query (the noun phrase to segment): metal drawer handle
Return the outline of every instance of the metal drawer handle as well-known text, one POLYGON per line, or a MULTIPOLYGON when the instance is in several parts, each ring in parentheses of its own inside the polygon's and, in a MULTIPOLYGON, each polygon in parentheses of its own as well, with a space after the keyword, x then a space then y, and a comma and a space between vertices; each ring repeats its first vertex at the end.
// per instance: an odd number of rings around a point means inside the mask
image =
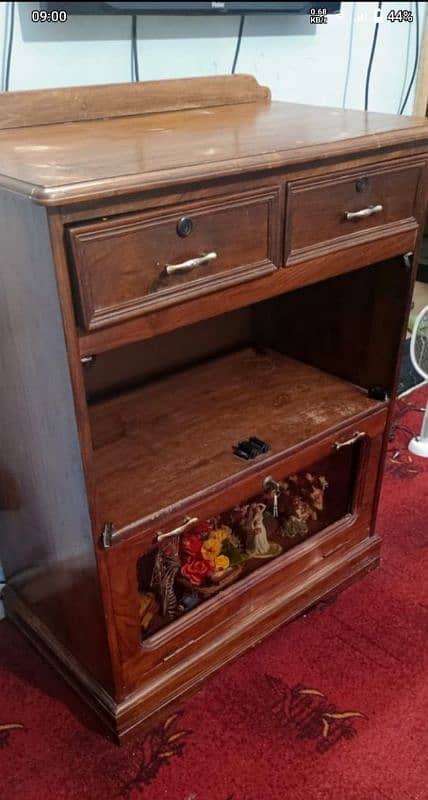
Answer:
POLYGON ((333 449, 337 451, 345 447, 353 445, 356 442, 366 436, 366 432, 355 432, 351 438, 347 440, 343 441, 336 441, 333 445, 333 449))
POLYGON ((198 257, 190 259, 186 261, 176 264, 165 264, 165 270, 168 275, 173 274, 177 272, 189 270, 199 266, 202 266, 208 263, 217 259, 217 252, 209 252, 198 257))
POLYGON ((167 538, 180 535, 193 525, 198 522, 198 517, 186 517, 184 523, 171 531, 165 532, 161 532, 157 533, 157 541, 161 541, 167 538))
POLYGON ((346 219, 349 220, 365 218, 373 215, 381 213, 383 210, 383 206, 379 204, 377 205, 368 207, 355 212, 346 212, 346 219))

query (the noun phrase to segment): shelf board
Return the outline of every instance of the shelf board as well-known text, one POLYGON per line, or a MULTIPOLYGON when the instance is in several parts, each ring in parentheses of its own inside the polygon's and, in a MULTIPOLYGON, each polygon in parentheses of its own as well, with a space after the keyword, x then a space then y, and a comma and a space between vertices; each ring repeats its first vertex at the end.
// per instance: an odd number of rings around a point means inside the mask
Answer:
POLYGON ((89 409, 93 440, 98 509, 101 521, 110 522, 119 530, 216 484, 243 473, 255 464, 313 438, 379 406, 378 402, 368 398, 364 391, 345 381, 271 350, 261 353, 251 348, 245 349, 213 359, 152 382, 134 391, 91 405, 89 409), (233 445, 253 434, 271 445, 270 453, 246 462, 232 453, 233 445))

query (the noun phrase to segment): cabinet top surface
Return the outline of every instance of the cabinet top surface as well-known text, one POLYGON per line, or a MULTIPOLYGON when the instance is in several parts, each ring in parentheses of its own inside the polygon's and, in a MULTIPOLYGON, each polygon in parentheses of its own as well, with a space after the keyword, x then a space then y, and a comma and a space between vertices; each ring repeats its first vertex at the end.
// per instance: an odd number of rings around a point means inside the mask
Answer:
MULTIPOLYGON (((108 118, 81 119, 33 125, 18 123, 0 131, 0 185, 31 196, 39 203, 55 205, 206 178, 211 178, 273 168, 334 157, 365 154, 385 148, 409 144, 422 145, 428 143, 428 121, 419 117, 409 117, 279 102, 269 102, 269 98, 233 102, 225 91, 225 105, 213 102, 205 106, 173 110, 130 112, 108 118)), ((50 92, 22 92, 13 96, 24 95, 27 104, 50 92)), ((156 84, 191 84, 199 79, 184 81, 163 81, 156 84)), ((64 95, 73 90, 57 90, 64 95)))

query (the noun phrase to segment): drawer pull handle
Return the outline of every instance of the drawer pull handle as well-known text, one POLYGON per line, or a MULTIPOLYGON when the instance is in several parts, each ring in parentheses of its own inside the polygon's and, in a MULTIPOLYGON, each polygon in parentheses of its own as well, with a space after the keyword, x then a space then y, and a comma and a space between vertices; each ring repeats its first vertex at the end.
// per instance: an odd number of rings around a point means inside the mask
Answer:
POLYGON ((366 436, 365 432, 355 432, 350 439, 343 441, 338 441, 334 442, 333 447, 334 450, 337 451, 345 447, 353 445, 356 442, 366 436))
POLYGON ((176 264, 166 264, 165 267, 166 273, 169 275, 173 274, 177 272, 186 271, 192 269, 196 267, 205 265, 217 259, 217 252, 209 252, 198 257, 190 259, 180 263, 176 264))
POLYGON ((165 532, 161 532, 157 533, 157 541, 161 541, 164 539, 175 536, 178 536, 184 532, 190 527, 198 522, 198 517, 186 517, 184 523, 171 531, 165 532))
POLYGON ((377 205, 368 207, 355 212, 346 212, 346 219, 349 220, 365 218, 373 215, 381 213, 383 210, 383 206, 379 204, 377 205))

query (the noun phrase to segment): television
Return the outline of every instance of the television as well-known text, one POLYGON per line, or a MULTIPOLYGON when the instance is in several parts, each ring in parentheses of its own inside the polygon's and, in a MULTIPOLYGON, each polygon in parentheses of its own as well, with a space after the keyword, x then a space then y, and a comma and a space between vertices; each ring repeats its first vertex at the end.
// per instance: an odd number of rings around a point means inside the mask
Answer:
POLYGON ((83 15, 120 14, 134 15, 139 14, 150 14, 154 15, 163 14, 209 14, 213 15, 224 14, 233 14, 237 15, 270 13, 320 15, 336 13, 340 11, 341 2, 325 2, 316 6, 312 3, 304 2, 147 2, 128 2, 40 2, 40 8, 49 14, 53 12, 62 11, 68 15, 75 14, 83 15))

